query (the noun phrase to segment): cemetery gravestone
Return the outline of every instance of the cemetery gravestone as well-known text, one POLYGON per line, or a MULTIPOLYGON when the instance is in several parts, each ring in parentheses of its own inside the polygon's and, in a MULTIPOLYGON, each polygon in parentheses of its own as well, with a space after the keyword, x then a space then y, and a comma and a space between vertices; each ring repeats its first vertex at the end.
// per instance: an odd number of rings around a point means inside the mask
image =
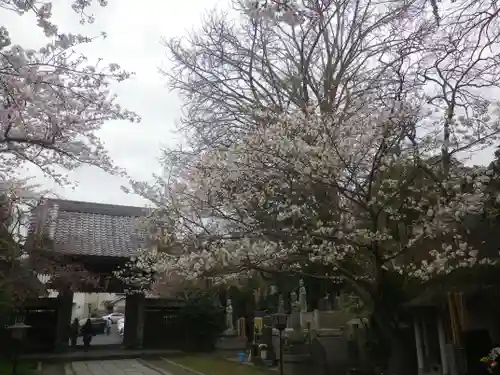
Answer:
POLYGON ((272 316, 266 316, 263 320, 263 326, 261 340, 262 344, 266 345, 267 349, 267 356, 266 360, 274 362, 276 358, 273 345, 273 335, 272 330, 273 326, 273 321, 272 316))

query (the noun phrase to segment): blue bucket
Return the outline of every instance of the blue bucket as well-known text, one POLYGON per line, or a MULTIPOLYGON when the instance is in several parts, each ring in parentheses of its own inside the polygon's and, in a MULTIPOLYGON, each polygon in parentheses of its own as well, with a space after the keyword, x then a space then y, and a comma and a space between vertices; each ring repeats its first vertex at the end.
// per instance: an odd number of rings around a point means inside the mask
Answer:
POLYGON ((239 354, 238 352, 238 357, 240 362, 245 362, 245 356, 246 358, 245 352, 240 352, 239 354))

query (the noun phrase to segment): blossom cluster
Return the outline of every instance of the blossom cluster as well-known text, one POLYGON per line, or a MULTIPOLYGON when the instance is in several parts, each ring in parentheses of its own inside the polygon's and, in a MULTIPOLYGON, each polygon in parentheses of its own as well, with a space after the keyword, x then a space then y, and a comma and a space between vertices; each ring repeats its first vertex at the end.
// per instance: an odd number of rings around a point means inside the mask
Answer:
POLYGON ((135 266, 159 274, 174 272, 188 279, 205 277, 238 278, 254 270, 300 272, 305 264, 315 262, 331 265, 336 271, 331 277, 374 281, 377 267, 395 271, 407 277, 427 279, 437 274, 446 274, 457 268, 490 262, 473 243, 467 241, 466 218, 481 214, 487 196, 484 192, 490 172, 482 167, 465 167, 455 160, 445 174, 441 157, 435 153, 439 143, 425 138, 410 143, 403 134, 421 121, 421 109, 402 103, 392 103, 399 112, 376 111, 369 106, 348 121, 338 121, 338 116, 325 116, 311 109, 304 112, 258 114, 264 121, 246 136, 228 147, 217 147, 206 151, 171 178, 170 184, 161 184, 154 195, 166 220, 162 224, 168 240, 166 251, 143 249, 135 266))
POLYGON ((184 49, 172 47, 181 66, 173 82, 191 102, 184 124, 190 149, 166 152, 167 179, 158 177, 155 184, 133 183, 134 191, 153 201, 163 222, 153 221, 151 227, 161 226, 162 240, 146 248, 141 256, 154 257, 152 272, 173 273, 192 279, 204 277, 239 278, 253 271, 302 273, 309 263, 326 263, 333 272, 325 276, 365 285, 376 285, 384 271, 396 272, 410 279, 424 280, 472 265, 492 263, 479 242, 471 237, 471 223, 480 219, 489 196, 486 191, 493 175, 487 168, 464 165, 465 158, 500 139, 499 102, 481 95, 500 81, 498 54, 486 52, 499 43, 493 36, 489 5, 458 0, 444 10, 439 24, 423 10, 424 2, 394 2, 389 5, 374 3, 352 8, 349 2, 317 2, 283 1, 246 2, 252 20, 233 32, 219 38, 220 25, 209 24, 212 28, 184 49), (301 26, 295 29, 281 24, 268 25, 264 19, 282 20, 284 13, 300 18, 301 26), (260 65, 267 67, 249 79, 248 70, 260 65), (245 51, 252 52, 236 62, 231 55, 244 55, 245 51), (337 33, 346 27, 351 39, 337 33), (295 67, 297 60, 308 66, 295 67))
MULTIPOLYGON (((60 33, 51 20, 52 4, 48 2, 39 5, 31 1, 1 0, 0 8, 21 13, 32 11, 36 16, 39 26, 48 38, 48 43, 37 49, 27 49, 20 45, 12 44, 6 27, 0 27, 0 83, 2 87, 0 94, 0 149, 1 179, 8 179, 27 162, 32 163, 44 172, 59 181, 64 183, 61 169, 73 169, 84 163, 95 165, 111 172, 119 172, 113 165, 96 133, 106 121, 115 119, 139 121, 138 115, 120 107, 110 89, 111 83, 129 78, 131 74, 115 64, 103 65, 100 61, 96 64, 89 62, 85 56, 77 54, 76 48, 79 44, 92 42, 92 38, 81 35, 60 33)), ((76 0, 71 7, 82 16, 82 22, 91 22, 93 17, 86 15, 85 10, 93 2, 86 0, 76 0)), ((103 7, 107 2, 100 0, 103 7)))
POLYGON ((263 1, 257 0, 248 0, 243 3, 244 10, 247 15, 254 19, 283 22, 291 26, 295 26, 303 22, 302 14, 307 10, 300 6, 297 1, 291 0, 278 1, 276 0, 267 0, 263 1))

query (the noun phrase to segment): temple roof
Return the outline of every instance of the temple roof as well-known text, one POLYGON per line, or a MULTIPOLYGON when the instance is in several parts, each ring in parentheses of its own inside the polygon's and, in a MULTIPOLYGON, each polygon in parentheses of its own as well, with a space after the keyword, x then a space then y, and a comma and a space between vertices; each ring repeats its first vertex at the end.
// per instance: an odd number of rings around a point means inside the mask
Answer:
POLYGON ((112 257, 129 257, 135 255, 138 249, 145 240, 145 231, 138 229, 139 220, 148 214, 149 209, 141 207, 124 206, 54 199, 45 199, 33 212, 31 217, 29 234, 31 246, 35 248, 34 238, 43 238, 44 248, 61 254, 112 257))

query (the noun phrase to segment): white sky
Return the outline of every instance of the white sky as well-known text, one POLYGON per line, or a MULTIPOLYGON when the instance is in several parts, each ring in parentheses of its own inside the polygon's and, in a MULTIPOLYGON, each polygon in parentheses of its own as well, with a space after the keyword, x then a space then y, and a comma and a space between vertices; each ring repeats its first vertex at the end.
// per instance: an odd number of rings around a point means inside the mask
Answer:
MULTIPOLYGON (((174 141, 172 131, 180 115, 180 100, 166 88, 166 81, 158 72, 158 67, 169 67, 165 47, 161 45, 161 39, 181 36, 198 25, 203 14, 214 7, 227 8, 227 0, 196 0, 180 1, 158 0, 110 0, 106 8, 94 7, 92 11, 96 18, 95 24, 81 26, 77 15, 71 11, 70 0, 53 0, 54 21, 62 31, 94 36, 103 31, 107 33, 108 37, 85 46, 78 50, 86 53, 91 61, 101 57, 107 62, 116 62, 126 69, 136 73, 135 78, 112 87, 118 96, 118 102, 128 109, 135 111, 143 118, 141 124, 131 124, 121 121, 111 121, 105 124, 99 134, 114 161, 136 179, 147 180, 153 172, 160 173, 161 169, 157 160, 162 145, 172 145, 174 141)), ((70 177, 79 183, 76 189, 61 188, 48 181, 44 183, 63 198, 112 204, 139 205, 148 204, 141 197, 127 194, 121 191, 120 186, 125 182, 96 168, 87 166, 73 172, 70 177)), ((32 48, 41 46, 47 41, 32 15, 18 16, 14 13, 0 10, 0 23, 9 30, 13 43, 32 48)), ((37 172, 29 170, 30 175, 37 172)))

